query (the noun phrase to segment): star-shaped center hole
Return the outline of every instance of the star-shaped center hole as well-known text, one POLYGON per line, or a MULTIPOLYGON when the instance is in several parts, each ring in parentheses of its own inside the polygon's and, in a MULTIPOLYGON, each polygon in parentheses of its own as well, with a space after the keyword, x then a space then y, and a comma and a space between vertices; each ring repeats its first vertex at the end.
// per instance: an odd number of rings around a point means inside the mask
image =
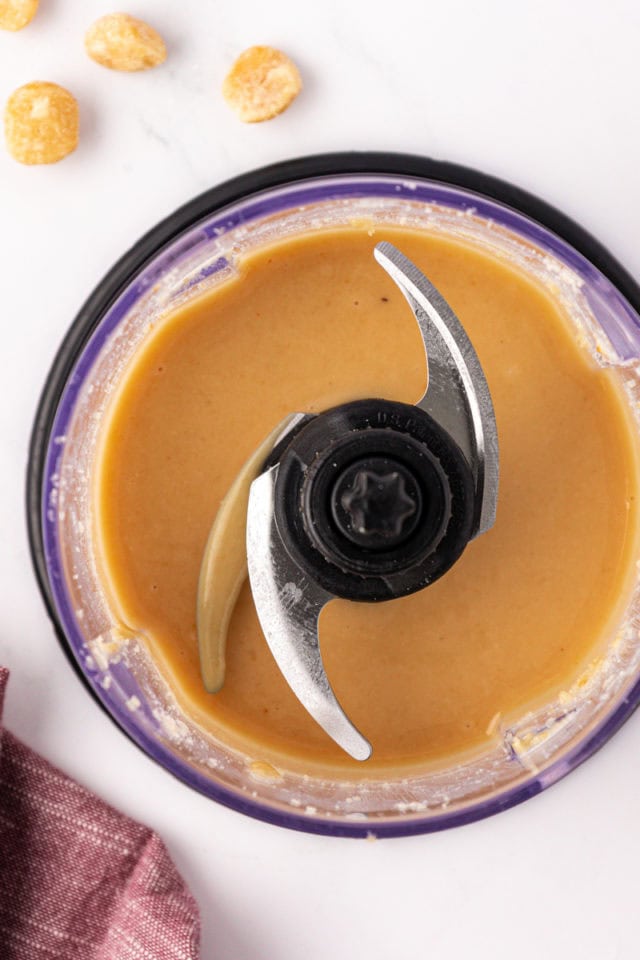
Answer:
POLYGON ((408 494, 404 477, 396 471, 381 474, 368 469, 361 469, 355 474, 351 488, 343 492, 341 499, 341 505, 349 517, 353 531, 361 535, 377 535, 383 537, 396 537, 400 535, 405 521, 416 513, 416 502, 408 494))

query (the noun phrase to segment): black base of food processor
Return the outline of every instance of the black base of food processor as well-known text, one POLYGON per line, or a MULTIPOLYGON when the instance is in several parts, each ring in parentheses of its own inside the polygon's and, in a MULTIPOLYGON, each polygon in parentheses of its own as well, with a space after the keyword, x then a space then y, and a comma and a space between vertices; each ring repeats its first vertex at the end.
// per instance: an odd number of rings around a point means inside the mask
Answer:
POLYGON ((59 349, 47 378, 38 406, 30 440, 26 484, 26 502, 28 533, 32 560, 41 593, 59 641, 73 668, 98 704, 110 715, 89 684, 71 650, 57 615, 47 571, 43 533, 41 496, 47 446, 60 398, 74 364, 104 313, 113 304, 136 274, 168 243, 211 213, 252 194, 268 189, 313 178, 355 174, 388 175, 415 177, 469 190, 510 207, 539 223, 568 243, 600 270, 640 313, 640 286, 610 252, 582 227, 546 202, 510 183, 461 165, 415 155, 383 152, 337 152, 304 157, 277 163, 240 175, 206 191, 177 210, 142 237, 109 271, 80 309, 59 349))

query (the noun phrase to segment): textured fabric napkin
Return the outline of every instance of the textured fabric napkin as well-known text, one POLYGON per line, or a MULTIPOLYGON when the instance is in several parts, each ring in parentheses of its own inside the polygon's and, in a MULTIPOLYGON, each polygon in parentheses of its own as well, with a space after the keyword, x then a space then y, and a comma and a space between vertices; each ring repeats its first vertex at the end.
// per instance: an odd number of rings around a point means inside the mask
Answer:
POLYGON ((200 928, 198 906, 171 861, 162 841, 149 829, 125 817, 60 772, 1 727, 2 704, 9 671, 0 666, 0 960, 156 960, 198 960, 200 928))

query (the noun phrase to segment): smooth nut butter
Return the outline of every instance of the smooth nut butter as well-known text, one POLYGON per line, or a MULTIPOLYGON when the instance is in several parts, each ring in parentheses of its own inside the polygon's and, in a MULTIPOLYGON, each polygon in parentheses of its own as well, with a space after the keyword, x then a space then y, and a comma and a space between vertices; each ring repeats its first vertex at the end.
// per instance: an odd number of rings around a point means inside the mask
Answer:
POLYGON ((638 545, 638 432, 615 374, 597 365, 560 306, 539 282, 480 249, 442 236, 392 228, 344 227, 281 241, 242 260, 238 275, 167 316, 152 331, 131 362, 113 399, 102 435, 95 480, 95 530, 100 571, 109 603, 124 627, 141 635, 185 713, 196 723, 259 762, 337 776, 369 776, 450 763, 500 736, 501 721, 544 703, 569 686, 612 637, 631 593, 638 545), (496 525, 472 543, 451 570, 431 587, 404 599, 375 605, 335 601, 322 614, 320 632, 326 671, 345 712, 373 745, 373 758, 361 765, 342 752, 305 712, 280 674, 259 628, 248 584, 243 586, 228 629, 226 679, 220 693, 206 693, 201 677, 196 630, 196 599, 201 559, 217 509, 245 461, 282 418, 294 411, 316 412, 359 397, 381 397, 413 403, 424 393, 424 356, 414 316, 395 285, 373 260, 372 251, 379 240, 389 240, 414 261, 449 301, 475 346, 492 392, 499 432, 501 477, 496 525))

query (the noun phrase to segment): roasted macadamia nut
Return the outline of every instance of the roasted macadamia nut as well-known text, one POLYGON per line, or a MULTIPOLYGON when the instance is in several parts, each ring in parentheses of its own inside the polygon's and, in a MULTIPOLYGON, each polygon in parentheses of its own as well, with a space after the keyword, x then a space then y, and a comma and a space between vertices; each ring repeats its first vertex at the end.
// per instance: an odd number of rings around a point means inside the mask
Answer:
POLYGON ((55 163, 74 151, 78 144, 79 130, 79 113, 77 101, 69 91, 55 83, 45 82, 32 82, 17 89, 10 97, 6 105, 4 119, 6 144, 11 155, 19 162, 30 165, 55 163))
POLYGON ((97 63, 113 70, 130 72, 150 69, 163 63, 166 58, 166 46, 160 34, 145 22, 124 13, 115 13, 102 17, 92 24, 85 36, 85 48, 89 56, 97 63))
POLYGON ((302 85, 300 74, 294 63, 281 51, 269 46, 255 46, 246 50, 239 56, 223 83, 223 94, 228 104, 243 121, 250 123, 271 119, 285 110, 300 92, 302 85))
POLYGON ((20 30, 29 24, 34 17, 38 9, 39 0, 0 0, 0 29, 15 31, 20 30))

